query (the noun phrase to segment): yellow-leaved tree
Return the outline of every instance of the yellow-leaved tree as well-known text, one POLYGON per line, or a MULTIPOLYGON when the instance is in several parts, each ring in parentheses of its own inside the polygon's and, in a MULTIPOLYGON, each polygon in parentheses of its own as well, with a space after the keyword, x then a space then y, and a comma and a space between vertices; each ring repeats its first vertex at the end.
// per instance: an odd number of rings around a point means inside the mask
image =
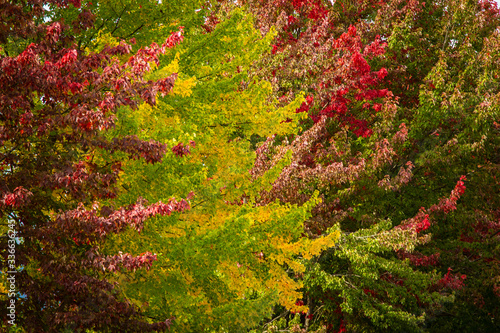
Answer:
POLYGON ((276 201, 264 206, 256 204, 260 192, 270 186, 291 159, 291 152, 261 177, 253 180, 249 172, 254 163, 256 146, 267 137, 293 135, 298 131, 297 123, 302 114, 294 112, 303 101, 302 95, 283 108, 270 98, 271 86, 268 82, 249 80, 247 72, 254 60, 269 49, 272 32, 263 38, 253 27, 252 18, 237 9, 210 30, 195 26, 185 29, 185 39, 180 45, 168 51, 151 75, 151 80, 178 74, 172 92, 165 97, 157 96, 157 106, 143 105, 137 110, 122 108, 118 115, 118 123, 113 135, 133 134, 145 140, 153 139, 165 143, 169 150, 163 163, 150 165, 142 161, 131 160, 124 164, 120 185, 123 193, 110 205, 132 204, 140 193, 148 202, 168 201, 172 198, 189 198, 191 208, 182 213, 150 219, 139 236, 134 232, 122 234, 108 243, 103 252, 119 249, 136 255, 148 251, 156 254, 157 260, 149 271, 138 271, 134 273, 115 273, 114 279, 124 287, 125 296, 141 308, 154 321, 173 317, 171 329, 181 332, 229 332, 244 331, 256 325, 271 312, 274 305, 280 304, 294 311, 305 311, 305 307, 296 304, 302 285, 295 275, 304 270, 302 261, 333 245, 340 233, 333 231, 326 236, 313 240, 301 237, 303 224, 318 201, 316 195, 300 207, 276 201))

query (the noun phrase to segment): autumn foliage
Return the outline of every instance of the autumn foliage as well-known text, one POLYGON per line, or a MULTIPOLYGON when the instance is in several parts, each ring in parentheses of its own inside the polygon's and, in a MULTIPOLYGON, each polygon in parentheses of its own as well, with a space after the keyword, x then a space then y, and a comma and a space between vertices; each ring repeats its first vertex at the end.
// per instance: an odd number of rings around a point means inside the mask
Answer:
MULTIPOLYGON (((499 197, 500 71, 500 13, 495 1, 346 0, 134 1, 117 4, 99 1, 32 0, 4 2, 0 7, 0 208, 2 223, 0 305, 4 314, 14 298, 17 329, 28 332, 143 331, 363 332, 402 331, 406 332, 497 331, 500 327, 499 197), (16 294, 10 297, 7 271, 15 271, 16 294)), ((13 329, 4 315, 2 327, 13 329)))
POLYGON ((497 298, 488 296, 488 304, 481 295, 495 295, 496 284, 483 282, 498 274, 498 262, 491 257, 493 240, 498 238, 497 209, 491 198, 479 203, 478 198, 496 197, 498 154, 498 105, 498 80, 491 57, 498 52, 498 10, 495 3, 456 1, 448 3, 404 1, 244 1, 256 16, 256 24, 264 33, 275 27, 279 32, 270 51, 256 66, 254 74, 269 79, 278 98, 286 100, 303 90, 308 98, 296 112, 308 112, 311 122, 302 122, 305 129, 298 137, 270 137, 257 151, 257 159, 252 173, 256 176, 271 166, 287 151, 292 150, 292 161, 269 190, 262 193, 261 202, 279 201, 300 203, 318 189, 322 200, 313 210, 313 215, 304 225, 304 237, 318 238, 336 226, 342 230, 341 242, 312 261, 304 276, 305 286, 302 302, 311 308, 301 316, 304 330, 325 328, 329 331, 385 330, 430 330, 473 329, 476 315, 482 318, 482 330, 489 331, 498 327, 497 298), (469 219, 478 214, 490 222, 486 228, 468 226, 469 219), (466 238, 463 229, 473 234, 483 229, 483 236, 466 238), (458 302, 450 302, 451 295, 460 298, 458 302), (456 321, 445 319, 451 312, 456 321))
POLYGON ((80 7, 80 3, 32 1, 27 9, 22 2, 11 2, 1 8, 2 17, 16 17, 2 26, 2 53, 0 64, 1 125, 0 130, 2 172, 0 209, 4 223, 15 224, 17 250, 14 256, 9 256, 6 239, 2 240, 2 271, 16 271, 15 282, 19 292, 16 303, 17 323, 28 331, 58 331, 67 328, 79 331, 86 328, 148 331, 165 328, 169 325, 170 317, 153 324, 143 320, 138 309, 115 291, 115 285, 106 278, 107 272, 149 268, 156 259, 153 253, 104 255, 98 249, 109 234, 119 232, 130 227, 140 232, 147 218, 189 209, 189 203, 183 199, 148 205, 142 198, 132 205, 115 209, 103 203, 117 195, 116 186, 124 157, 143 160, 148 163, 158 163, 165 156, 166 146, 153 140, 145 141, 135 136, 107 137, 105 131, 114 126, 117 108, 124 106, 135 108, 143 101, 154 105, 156 93, 168 94, 175 81, 175 75, 157 81, 146 81, 143 76, 150 70, 150 63, 158 62, 158 56, 182 41, 182 28, 174 33, 160 46, 154 44, 140 50, 125 61, 118 60, 131 53, 131 46, 124 42, 97 52, 89 52, 79 47, 71 36, 78 29, 91 29, 94 18, 90 11, 82 11, 71 27, 60 21, 44 23, 45 5, 80 7), (113 156, 107 161, 98 158, 97 151, 107 151, 113 156), (12 42, 26 40, 27 47, 19 51, 12 42))

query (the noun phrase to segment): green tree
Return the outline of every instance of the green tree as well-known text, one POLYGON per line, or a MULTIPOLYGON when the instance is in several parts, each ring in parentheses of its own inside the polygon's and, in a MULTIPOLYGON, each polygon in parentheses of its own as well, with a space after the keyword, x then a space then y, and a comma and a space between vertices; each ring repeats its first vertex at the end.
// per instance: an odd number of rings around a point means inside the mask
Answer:
POLYGON ((172 196, 191 196, 192 208, 184 214, 150 220, 139 238, 132 234, 117 237, 108 246, 108 250, 123 249, 135 253, 146 251, 157 253, 158 261, 148 272, 117 276, 117 281, 126 286, 126 296, 138 304, 148 304, 147 314, 154 318, 174 316, 172 328, 177 331, 243 331, 257 324, 270 312, 273 305, 279 303, 298 310, 303 308, 295 305, 301 283, 286 271, 292 266, 296 272, 304 269, 299 256, 309 257, 334 244, 337 233, 314 241, 301 238, 302 226, 316 200, 314 196, 302 207, 273 203, 257 205, 257 195, 268 186, 290 160, 287 155, 271 170, 255 181, 248 172, 254 163, 255 153, 252 148, 256 140, 275 134, 286 135, 297 132, 297 121, 303 115, 294 113, 302 101, 302 97, 283 107, 275 107, 276 102, 269 98, 272 91, 269 82, 249 80, 247 73, 251 65, 269 46, 272 34, 263 38, 253 27, 253 19, 239 10, 228 13, 208 34, 201 26, 186 32, 185 42, 164 58, 165 65, 151 75, 156 78, 177 73, 178 77, 171 95, 159 100, 156 107, 142 106, 139 113, 124 109, 118 114, 119 122, 115 130, 122 135, 136 133, 143 139, 156 138, 171 148, 173 158, 154 166, 132 161, 125 165, 121 185, 125 190, 116 202, 126 203, 133 199, 135 193, 140 193, 149 201, 166 200, 172 196))

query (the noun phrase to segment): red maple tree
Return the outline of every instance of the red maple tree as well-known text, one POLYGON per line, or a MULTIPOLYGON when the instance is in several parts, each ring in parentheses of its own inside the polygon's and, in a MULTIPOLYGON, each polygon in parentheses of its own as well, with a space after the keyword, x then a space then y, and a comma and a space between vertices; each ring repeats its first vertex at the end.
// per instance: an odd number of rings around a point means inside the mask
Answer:
POLYGON ((126 106, 133 109, 143 102, 154 104, 157 93, 166 94, 172 89, 177 74, 155 81, 146 81, 143 75, 150 70, 150 64, 159 62, 158 56, 182 41, 182 26, 161 45, 153 44, 138 51, 126 61, 119 61, 131 52, 131 46, 123 41, 118 46, 104 48, 101 52, 89 52, 81 49, 74 40, 75 33, 92 27, 95 18, 89 10, 82 10, 74 22, 44 20, 47 5, 80 7, 80 1, 54 0, 9 1, 0 7, 0 18, 11 18, 0 25, 0 159, 2 176, 0 182, 0 213, 12 237, 1 237, 2 272, 15 276, 15 292, 0 306, 4 311, 11 302, 15 304, 13 322, 28 331, 58 332, 62 330, 109 329, 121 331, 150 331, 163 330, 169 326, 171 318, 144 319, 135 305, 122 298, 116 285, 107 280, 108 272, 149 268, 157 257, 153 253, 105 255, 100 252, 100 245, 107 236, 130 227, 140 232, 146 219, 155 215, 165 215, 189 209, 189 201, 172 199, 166 203, 159 202, 149 205, 140 197, 134 205, 115 209, 100 203, 117 195, 116 186, 122 158, 142 159, 148 163, 160 163, 166 151, 166 145, 155 141, 144 141, 134 136, 109 138, 105 132, 114 126, 116 109, 126 106), (18 51, 11 42, 21 40, 26 43, 27 47, 18 51), (97 151, 106 152, 110 157, 106 160, 95 158, 97 151))

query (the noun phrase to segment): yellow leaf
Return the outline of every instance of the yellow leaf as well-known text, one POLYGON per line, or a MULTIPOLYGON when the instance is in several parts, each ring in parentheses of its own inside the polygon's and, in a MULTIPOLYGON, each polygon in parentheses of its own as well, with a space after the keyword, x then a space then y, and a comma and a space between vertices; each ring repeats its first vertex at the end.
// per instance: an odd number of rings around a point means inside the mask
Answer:
POLYGON ((195 76, 191 78, 183 80, 178 78, 175 83, 171 93, 173 95, 179 95, 182 97, 187 97, 191 95, 192 93, 192 88, 196 85, 197 81, 195 76))

